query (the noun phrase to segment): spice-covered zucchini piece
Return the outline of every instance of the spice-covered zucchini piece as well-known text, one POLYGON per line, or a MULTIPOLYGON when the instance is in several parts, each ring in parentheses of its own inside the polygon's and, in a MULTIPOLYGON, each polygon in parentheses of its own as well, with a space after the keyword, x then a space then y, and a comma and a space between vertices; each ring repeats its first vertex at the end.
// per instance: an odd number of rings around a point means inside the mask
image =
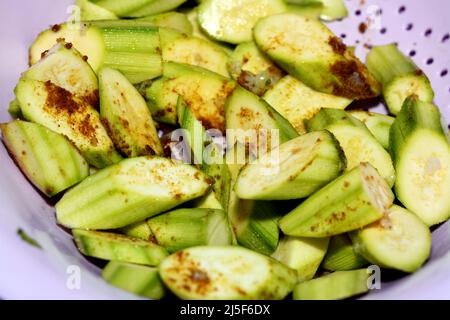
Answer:
POLYGON ((142 222, 137 222, 127 226, 120 229, 120 232, 130 237, 141 239, 146 241, 150 241, 155 242, 154 239, 153 235, 149 226, 146 221, 140 221, 142 222))
POLYGON ((118 17, 141 17, 165 12, 170 11, 176 8, 188 0, 129 0, 125 1, 109 0, 99 0, 95 2, 97 5, 105 8, 110 11, 115 13, 118 17))
POLYGON ((392 186, 395 179, 395 172, 390 155, 376 139, 362 122, 342 110, 325 108, 320 111, 311 119, 306 122, 307 131, 313 131, 326 129, 333 133, 339 142, 344 152, 347 159, 347 169, 349 170, 357 166, 362 162, 368 162, 375 167, 384 179, 392 186))
POLYGON ((178 12, 173 11, 159 14, 151 15, 139 19, 141 20, 150 22, 156 26, 166 28, 170 28, 186 34, 191 35, 193 31, 193 28, 191 23, 185 14, 178 12))
POLYGON ((383 46, 375 46, 369 53, 366 62, 368 68, 382 85, 382 93, 390 112, 396 115, 399 113, 404 101, 409 95, 417 95, 421 101, 432 103, 434 95, 430 82, 427 77, 415 64, 412 60, 401 52, 395 44, 390 44, 383 46))
POLYGON ((253 299, 257 300, 264 299, 272 300, 285 298, 292 290, 297 280, 295 271, 271 258, 241 247, 233 246, 226 247, 196 247, 177 252, 164 260, 159 267, 161 277, 167 287, 179 297, 183 299, 228 300, 238 299, 245 300, 253 299))
POLYGON ((394 205, 383 218, 378 223, 372 224, 360 230, 351 233, 352 242, 354 242, 356 251, 372 263, 387 268, 391 268, 411 273, 419 269, 429 257, 431 248, 431 234, 428 228, 417 216, 403 208, 394 205))
POLYGON ((307 132, 303 121, 310 119, 323 108, 345 109, 353 100, 316 91, 307 86, 299 80, 289 75, 283 78, 264 94, 263 99, 266 101, 292 124, 300 135, 307 132))
POLYGON ((367 260, 357 253, 354 246, 352 242, 347 234, 341 234, 331 238, 325 258, 323 260, 322 267, 327 270, 334 271, 342 271, 353 270, 361 268, 369 264, 367 260))
POLYGON ((99 171, 65 194, 63 198, 56 205, 58 223, 70 228, 97 229, 111 229, 120 228, 138 222, 162 212, 169 210, 180 204, 201 196, 209 189, 209 179, 202 172, 191 166, 174 162, 169 159, 157 157, 139 157, 125 160, 115 165, 99 171))
POLYGON ((253 30, 255 40, 259 48, 286 71, 317 91, 353 99, 363 99, 378 96, 380 92, 379 84, 367 69, 341 41, 323 24, 317 20, 304 17, 291 13, 270 16, 259 20, 253 30))
POLYGON ((389 140, 390 128, 396 118, 386 115, 362 110, 350 110, 349 114, 364 123, 369 130, 372 134, 377 140, 385 149, 389 149, 389 140))
POLYGON ((394 202, 394 196, 386 182, 370 164, 362 162, 359 166, 341 176, 324 187, 305 200, 296 208, 282 218, 279 223, 281 230, 287 235, 306 237, 323 237, 335 235, 358 229, 381 219, 394 202))
POLYGON ((102 276, 109 284, 134 294, 152 299, 162 299, 165 294, 165 289, 159 276, 158 268, 115 261, 110 261, 102 271, 102 276))
POLYGON ((294 12, 309 17, 316 18, 320 17, 321 20, 327 21, 331 21, 340 19, 344 18, 348 15, 348 11, 345 5, 344 0, 284 0, 289 4, 290 12, 294 12))
POLYGON ((83 21, 101 20, 105 20, 118 19, 118 17, 112 12, 98 5, 90 0, 76 0, 75 4, 79 7, 80 11, 80 19, 83 21))
POLYGON ((417 215, 429 226, 438 224, 450 218, 450 199, 449 195, 450 185, 450 144, 441 124, 441 116, 438 108, 432 104, 420 101, 415 97, 410 97, 405 102, 402 109, 391 128, 390 135, 390 149, 394 160, 397 177, 395 183, 395 191, 398 198, 406 208, 417 215))
POLYGON ((305 198, 339 176, 346 169, 346 161, 343 151, 334 136, 329 131, 319 131, 303 135, 287 142, 271 151, 277 155, 276 161, 271 161, 273 156, 271 153, 262 156, 242 169, 236 182, 235 189, 238 196, 243 199, 268 200, 283 200, 305 198))
POLYGON ((106 260, 111 260, 134 263, 155 266, 159 264, 168 255, 166 250, 162 247, 151 242, 129 237, 114 233, 82 230, 78 229, 73 229, 72 233, 76 244, 81 253, 88 256, 106 260))
POLYGON ((0 125, 3 137, 3 141, 9 152, 19 167, 32 183, 48 196, 53 196, 83 180, 89 175, 89 166, 76 148, 63 136, 52 131, 41 125, 18 120, 9 123, 0 125))
POLYGON ((83 100, 75 96, 68 91, 55 85, 49 81, 45 82, 22 78, 19 82, 15 89, 15 93, 25 119, 45 126, 52 130, 65 136, 78 148, 88 163, 97 168, 102 168, 122 160, 121 159, 100 120, 98 112, 90 105, 83 100))
POLYGON ((116 70, 108 68, 102 68, 99 72, 100 102, 100 112, 102 120, 117 148, 129 157, 134 157, 146 155, 163 155, 163 150, 150 112, 148 109, 145 101, 134 86, 128 81, 126 77, 116 70))
POLYGON ((19 102, 15 97, 9 104, 8 108, 8 112, 12 118, 17 119, 22 119, 23 117, 19 102))

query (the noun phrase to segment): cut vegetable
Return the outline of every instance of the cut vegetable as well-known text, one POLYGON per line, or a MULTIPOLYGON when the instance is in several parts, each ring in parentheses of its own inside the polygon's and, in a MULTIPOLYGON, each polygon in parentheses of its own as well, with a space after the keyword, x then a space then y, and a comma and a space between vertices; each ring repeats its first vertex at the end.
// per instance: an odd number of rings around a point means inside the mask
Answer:
POLYGON ((327 21, 331 21, 335 20, 342 19, 348 16, 348 11, 344 2, 344 0, 319 0, 323 3, 324 8, 320 16, 321 19, 327 21))
POLYGON ((360 255, 355 252, 353 244, 347 234, 341 234, 343 235, 338 235, 331 238, 328 250, 322 264, 322 267, 327 270, 334 271, 345 271, 358 269, 363 267, 369 264, 367 260, 360 255))
POLYGON ((137 295, 153 299, 160 299, 164 297, 165 293, 164 287, 159 277, 159 273, 157 268, 120 262, 116 261, 112 261, 107 264, 102 273, 102 277, 109 283, 114 286, 137 295))
POLYGON ((320 131, 303 135, 287 142, 272 150, 271 154, 264 155, 242 169, 236 182, 235 189, 238 196, 243 199, 266 200, 283 200, 305 198, 339 176, 346 169, 346 160, 343 152, 337 141, 329 131, 320 131), (277 159, 273 162, 273 153, 277 154, 277 159))
POLYGON ((298 281, 301 282, 309 280, 313 278, 317 271, 327 251, 329 238, 322 238, 318 239, 291 237, 287 236, 281 240, 277 249, 272 256, 273 257, 289 267, 297 271, 298 277, 298 281))
POLYGON ((322 109, 315 117, 305 122, 308 131, 313 131, 326 129, 333 133, 339 142, 344 152, 347 159, 347 169, 350 170, 357 166, 362 162, 367 162, 374 166, 383 178, 387 181, 390 186, 394 185, 395 176, 395 172, 391 158, 389 154, 370 132, 363 123, 342 110, 332 109, 322 109))
POLYGON ((120 229, 120 232, 130 237, 132 237, 147 241, 155 242, 155 240, 150 228, 146 221, 142 221, 130 225, 120 229))
POLYGON ((319 18, 325 21, 330 21, 342 19, 348 15, 348 11, 343 0, 284 0, 288 3, 291 4, 288 11, 303 15, 307 17, 314 18, 319 18))
POLYGON ((65 137, 54 132, 40 125, 18 120, 9 123, 0 125, 3 137, 3 141, 9 152, 17 164, 32 183, 48 196, 53 196, 83 180, 89 175, 89 166, 77 150, 65 137))
POLYGON ((200 5, 198 9, 198 17, 201 27, 208 35, 217 40, 236 44, 252 40, 252 29, 259 19, 266 16, 283 12, 287 9, 282 0, 215 0, 204 0, 200 5))
POLYGON ((150 242, 113 233, 74 229, 72 231, 74 239, 80 252, 85 255, 106 260, 113 260, 147 265, 156 266, 168 255, 166 250, 162 247, 150 242))
POLYGON ((79 7, 80 11, 80 19, 83 21, 101 20, 105 20, 118 19, 118 17, 112 12, 96 4, 92 1, 88 0, 76 0, 75 4, 79 7))
POLYGON ((279 224, 282 231, 287 235, 306 237, 323 237, 336 235, 360 228, 376 221, 380 220, 393 203, 394 196, 386 182, 370 164, 362 162, 359 166, 341 176, 308 198, 292 211, 279 220, 279 224))
POLYGON ((222 205, 218 199, 214 191, 211 191, 204 196, 195 200, 193 204, 194 209, 195 208, 208 209, 216 209, 223 210, 223 206, 222 205))
POLYGON ((8 108, 8 112, 12 118, 16 119, 20 119, 23 118, 22 112, 21 110, 19 101, 16 99, 15 99, 11 101, 8 108))
POLYGON ((121 160, 120 155, 115 151, 114 146, 100 120, 99 114, 93 107, 64 89, 57 86, 48 81, 44 82, 22 78, 19 82, 15 89, 16 97, 19 102, 24 118, 28 120, 45 126, 52 130, 65 136, 78 148, 88 163, 98 168, 102 168, 115 163, 121 160))
POLYGON ((169 159, 154 157, 141 157, 126 160, 102 170, 89 177, 80 184, 65 194, 63 198, 56 205, 58 223, 70 228, 97 229, 111 229, 120 228, 138 222, 162 212, 169 210, 180 204, 201 196, 209 189, 209 179, 201 172, 193 167, 183 164, 176 163, 169 159))
POLYGON ((262 98, 266 101, 291 123, 300 135, 306 133, 304 121, 312 118, 320 109, 325 108, 345 109, 353 100, 345 98, 323 93, 313 90, 297 79, 291 76, 285 76, 266 93, 262 98))
POLYGON ((103 7, 121 17, 141 17, 165 12, 170 11, 176 8, 188 0, 129 0, 125 1, 107 0, 100 0, 96 2, 96 4, 103 7))
POLYGON ((324 25, 315 19, 306 18, 296 14, 286 13, 263 18, 257 23, 253 31, 255 40, 260 49, 279 65, 292 75, 298 78, 308 86, 318 91, 352 99, 363 99, 378 96, 380 90, 379 85, 367 69, 341 41, 324 25))
POLYGON ((367 284, 369 275, 366 269, 358 269, 360 270, 346 271, 339 271, 322 277, 298 284, 294 289, 293 296, 294 300, 339 300, 348 298, 368 292, 369 289, 367 284))
POLYGON ((391 128, 390 135, 390 148, 394 160, 397 176, 395 183, 396 195, 405 207, 417 215, 429 226, 438 224, 450 218, 450 199, 449 195, 450 185, 450 146, 441 124, 441 116, 438 108, 432 104, 419 101, 416 97, 410 97, 405 102, 400 113, 391 128))
POLYGON ((389 134, 391 126, 396 118, 391 117, 387 115, 360 110, 353 110, 348 112, 349 114, 364 123, 369 130, 377 140, 385 149, 389 149, 389 134))
MULTIPOLYGON (((151 15, 139 19, 141 20, 150 22, 156 26, 166 28, 170 28, 186 34, 191 35, 193 30, 192 24, 191 23, 185 14, 178 12, 173 11, 171 12, 166 12, 166 13, 151 15)), ((163 40, 165 39, 160 39, 163 40)))
POLYGON ((253 299, 257 300, 266 299, 272 300, 277 299, 282 299, 290 293, 296 282, 296 272, 273 259, 241 247, 229 246, 231 247, 196 247, 177 252, 163 261, 159 267, 161 277, 165 284, 179 297, 183 299, 227 300, 236 299, 253 299))
POLYGON ((405 99, 411 95, 417 95, 419 99, 425 102, 432 102, 434 97, 434 93, 427 77, 414 63, 411 59, 402 53, 395 44, 374 47, 367 56, 367 66, 383 87, 383 95, 386 102, 391 113, 396 115, 399 113, 405 99))
POLYGON ((100 101, 100 112, 102 117, 102 121, 107 129, 116 147, 129 157, 134 157, 146 155, 163 155, 163 150, 158 135, 149 110, 144 99, 130 82, 118 71, 108 68, 102 68, 99 73, 100 101))
POLYGON ((304 16, 305 17, 317 19, 319 18, 324 8, 323 4, 319 1, 317 1, 317 2, 313 0, 314 1, 305 1, 304 0, 305 4, 298 4, 294 3, 287 6, 287 11, 285 12, 293 13, 304 16))
POLYGON ((352 241, 354 242, 356 251, 372 263, 385 268, 391 268, 407 272, 413 272, 419 269, 429 257, 431 248, 431 234, 428 228, 417 216, 398 206, 394 205, 382 220, 366 227, 361 230, 351 233, 352 241))
POLYGON ((148 223, 157 243, 167 249, 169 254, 186 248, 205 245, 214 246, 222 246, 231 245, 232 239, 232 235, 226 214, 223 210, 205 209, 178 209, 150 219, 149 218, 148 223))

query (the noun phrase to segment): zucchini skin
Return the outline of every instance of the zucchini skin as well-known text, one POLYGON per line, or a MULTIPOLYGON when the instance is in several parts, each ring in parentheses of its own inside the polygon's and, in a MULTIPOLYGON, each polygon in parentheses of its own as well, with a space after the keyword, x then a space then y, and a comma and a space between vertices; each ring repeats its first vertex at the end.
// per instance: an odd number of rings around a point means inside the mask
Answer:
POLYGON ((352 242, 347 234, 341 234, 343 235, 338 235, 331 238, 327 253, 326 254, 322 263, 322 267, 327 270, 334 271, 346 271, 358 269, 366 266, 369 262, 360 255, 356 253, 354 246, 352 242))
POLYGON ((387 150, 389 150, 389 141, 390 129, 395 119, 395 118, 387 115, 375 113, 367 111, 361 110, 354 110, 349 112, 349 114, 364 123, 369 130, 381 145, 387 150))

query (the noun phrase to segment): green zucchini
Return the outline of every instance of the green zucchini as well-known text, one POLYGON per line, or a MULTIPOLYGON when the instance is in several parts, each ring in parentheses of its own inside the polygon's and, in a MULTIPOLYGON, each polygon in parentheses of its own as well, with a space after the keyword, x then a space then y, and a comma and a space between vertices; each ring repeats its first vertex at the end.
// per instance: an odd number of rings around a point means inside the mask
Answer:
POLYGON ((90 231, 77 229, 73 229, 72 232, 75 242, 78 248, 84 255, 106 260, 111 260, 134 263, 155 266, 159 264, 168 255, 166 250, 162 247, 150 242, 113 233, 107 232, 90 231))
POLYGON ((129 0, 125 1, 109 0, 98 0, 96 4, 112 12, 121 17, 141 17, 165 12, 170 11, 176 8, 188 0, 129 0))
POLYGON ((279 225, 284 234, 303 237, 323 237, 335 235, 358 229, 381 219, 394 202, 394 196, 386 182, 369 163, 361 163, 360 165, 336 179, 308 198, 292 211, 279 220, 279 225))
POLYGON ((312 118, 320 109, 325 108, 345 109, 353 100, 319 92, 312 89, 297 79, 288 75, 283 78, 264 94, 263 98, 293 125, 299 134, 306 133, 304 121, 312 118))
POLYGON ((88 0, 76 0, 75 4, 79 7, 80 11, 80 19, 83 21, 101 20, 105 20, 118 19, 118 17, 112 12, 98 5, 92 1, 88 0))
POLYGON ((165 294, 165 289, 160 279, 158 270, 157 268, 121 262, 115 261, 110 261, 102 271, 102 276, 105 281, 114 286, 137 295, 153 299, 162 299, 165 294))
POLYGON ((48 196, 53 196, 85 179, 89 174, 89 166, 76 148, 63 136, 52 131, 41 125, 18 120, 5 124, 0 124, 4 143, 12 157, 23 172, 33 184, 48 196))
POLYGON ((124 234, 130 237, 136 238, 147 241, 155 242, 155 240, 150 228, 146 221, 140 221, 142 222, 137 222, 122 228, 119 231, 124 234))
POLYGON ((323 24, 317 20, 303 17, 297 14, 285 13, 260 19, 253 29, 254 38, 259 48, 286 71, 317 91, 353 99, 363 99, 378 96, 380 92, 379 84, 367 69, 341 41, 323 24))
POLYGON ((283 200, 305 198, 339 176, 346 169, 346 160, 343 152, 337 141, 329 131, 319 131, 300 136, 281 145, 270 153, 262 156, 252 163, 248 164, 241 170, 235 186, 235 190, 238 196, 243 199, 266 200, 283 200), (273 152, 278 156, 273 160, 273 152))
POLYGON ((348 11, 345 5, 344 0, 284 0, 289 4, 290 12, 294 12, 308 17, 315 18, 319 18, 325 21, 330 21, 342 19, 348 16, 348 11))
POLYGON ((195 200, 193 204, 194 209, 195 208, 208 209, 217 209, 222 210, 224 209, 218 198, 212 189, 210 192, 209 192, 204 196, 195 200))
POLYGON ((322 268, 332 271, 345 271, 358 269, 363 267, 369 264, 367 260, 360 255, 355 252, 354 246, 347 234, 343 234, 332 237, 330 240, 330 243, 325 258, 323 259, 322 268))
MULTIPOLYGON (((169 12, 152 15, 140 18, 140 20, 150 22, 156 26, 166 28, 170 28, 178 31, 188 35, 191 35, 193 31, 193 28, 191 23, 185 14, 178 12, 173 11, 169 12)), ((163 40, 165 39, 160 39, 163 40)))
POLYGON ((423 265, 430 255, 431 245, 431 234, 427 226, 416 216, 405 209, 394 205, 381 221, 368 226, 358 231, 352 232, 351 236, 356 252, 366 258, 368 261, 381 267, 395 269, 411 273, 417 270, 423 265))
POLYGON ((23 119, 22 111, 21 110, 19 101, 15 98, 9 104, 8 108, 8 112, 12 118, 17 119, 23 119))
POLYGON ((205 194, 209 188, 209 179, 201 172, 193 167, 175 162, 169 159, 157 157, 141 157, 126 160, 102 170, 87 178, 80 184, 66 193, 56 205, 57 218, 59 223, 70 228, 97 229, 111 229, 120 228, 145 219, 175 207, 185 202, 199 197, 205 194))
POLYGON ((313 19, 319 19, 319 18, 321 14, 324 9, 324 5, 319 1, 317 1, 317 2, 313 0, 314 1, 305 1, 305 3, 299 4, 295 3, 289 4, 289 1, 288 3, 286 12, 293 13, 307 17, 313 19))
POLYGON ((271 258, 241 247, 231 246, 227 247, 201 247, 191 248, 175 253, 164 260, 159 267, 161 277, 166 286, 180 298, 190 300, 199 299, 212 300, 253 299, 257 300, 266 299, 272 300, 285 298, 292 290, 296 282, 296 272, 271 258))
POLYGON ((391 113, 395 115, 399 113, 406 98, 411 95, 417 95, 421 101, 432 103, 434 95, 430 82, 427 77, 415 64, 412 60, 401 52, 395 44, 390 44, 383 46, 375 46, 369 53, 366 60, 367 66, 370 71, 382 85, 382 91, 384 99, 391 113))
POLYGON ((395 183, 395 190, 397 197, 407 209, 419 216, 428 226, 436 225, 450 218, 450 199, 448 191, 450 190, 450 147, 449 142, 441 124, 441 116, 438 108, 432 104, 420 101, 415 97, 410 97, 405 102, 390 131, 390 148, 394 161, 397 177, 395 183))
POLYGON ((388 150, 389 148, 389 139, 390 129, 395 119, 387 115, 361 110, 350 110, 349 114, 364 123, 369 130, 372 134, 383 147, 388 150))

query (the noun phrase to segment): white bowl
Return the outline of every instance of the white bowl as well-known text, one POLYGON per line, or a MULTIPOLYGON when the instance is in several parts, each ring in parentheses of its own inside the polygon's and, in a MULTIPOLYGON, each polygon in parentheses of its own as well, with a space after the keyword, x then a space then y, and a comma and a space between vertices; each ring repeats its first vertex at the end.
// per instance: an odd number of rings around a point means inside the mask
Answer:
MULTIPOLYGON (((76 250, 70 235, 56 225, 53 207, 46 202, 23 176, 8 155, 4 147, 0 145, 0 298, 13 299, 127 299, 136 297, 108 285, 99 276, 100 270, 89 262, 76 250), (37 249, 22 241, 16 233, 20 227, 41 244, 42 250, 37 249), (73 280, 79 270, 80 274, 79 286, 73 280)), ((386 0, 351 0, 346 2, 349 8, 349 19, 329 25, 338 35, 345 34, 345 42, 349 45, 356 45, 355 41, 359 40, 357 53, 363 57, 366 50, 363 44, 378 44, 397 42, 404 52, 417 51, 414 59, 430 78, 436 93, 435 102, 441 109, 446 119, 450 119, 450 74, 441 77, 442 70, 450 67, 450 40, 442 42, 444 36, 450 32, 447 14, 450 10, 450 2, 441 0, 412 0, 408 1, 386 0), (370 21, 368 30, 362 35, 358 30, 359 23, 370 21), (413 22, 413 28, 407 32, 406 26, 413 22), (432 34, 425 36, 426 30, 432 28, 432 34), (429 58, 434 58, 433 64, 426 64, 429 58), (405 4, 405 11, 398 9, 405 4)), ((17 0, 0 2, 2 17, 0 21, 0 43, 2 47, 0 51, 1 88, 0 95, 0 121, 5 122, 10 120, 7 110, 8 103, 13 97, 13 89, 20 75, 27 67, 28 47, 39 32, 52 24, 66 20, 72 1, 64 0, 17 0)), ((365 299, 450 299, 450 222, 438 228, 433 234, 432 258, 420 271, 392 282, 382 284, 382 289, 372 291, 365 299)), ((377 111, 385 109, 377 106, 377 111)))

